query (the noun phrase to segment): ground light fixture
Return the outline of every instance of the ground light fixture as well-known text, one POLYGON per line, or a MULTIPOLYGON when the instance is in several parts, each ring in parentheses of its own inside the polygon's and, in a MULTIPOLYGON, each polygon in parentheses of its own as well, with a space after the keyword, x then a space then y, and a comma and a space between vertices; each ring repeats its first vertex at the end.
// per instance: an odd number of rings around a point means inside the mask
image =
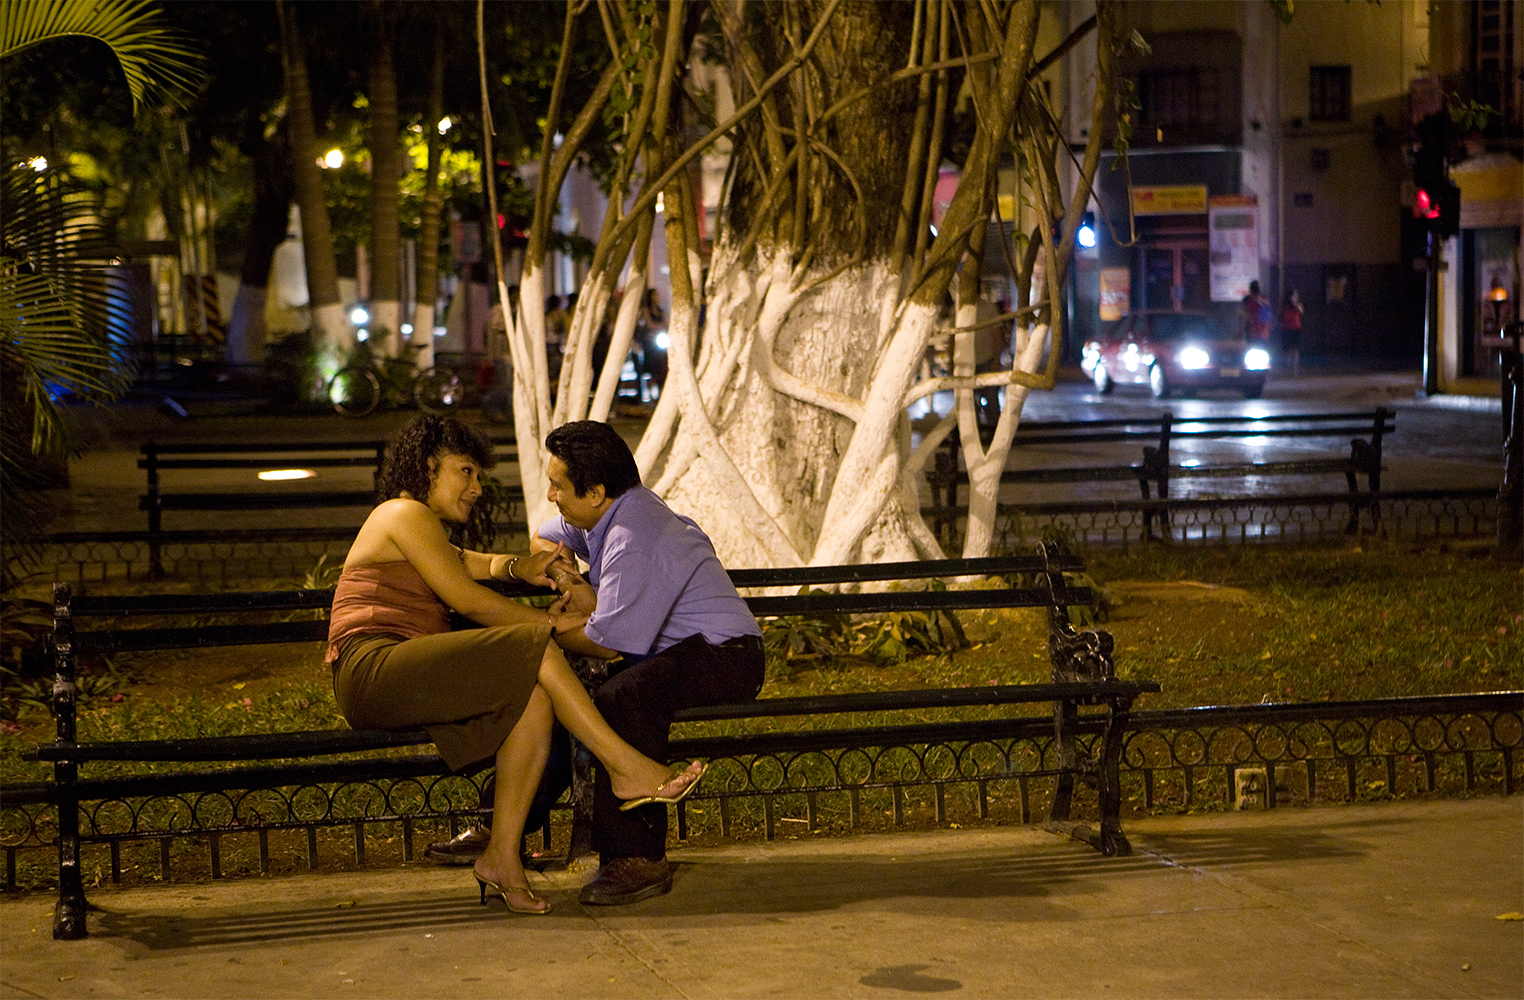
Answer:
POLYGON ((287 481, 313 478, 316 474, 314 470, 294 468, 290 469, 281 469, 263 470, 257 473, 257 478, 263 481, 287 481))

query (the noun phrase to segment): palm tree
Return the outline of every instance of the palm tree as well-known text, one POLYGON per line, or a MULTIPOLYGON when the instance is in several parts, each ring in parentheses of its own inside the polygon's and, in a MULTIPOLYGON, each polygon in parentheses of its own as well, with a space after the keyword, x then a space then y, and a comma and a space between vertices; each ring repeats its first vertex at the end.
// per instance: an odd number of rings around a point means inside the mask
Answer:
MULTIPOLYGON (((61 430, 58 401, 63 395, 106 400, 124 392, 131 378, 130 359, 119 350, 123 331, 110 306, 121 289, 111 266, 114 250, 111 234, 96 215, 97 202, 57 164, 14 162, 0 150, 0 484, 7 536, 18 541, 35 535, 46 514, 38 496, 69 449, 61 430)), ((164 23, 156 7, 141 0, 9 0, 0 19, 0 60, 9 60, 29 49, 58 39, 89 39, 106 46, 123 71, 136 110, 153 101, 179 102, 200 82, 199 58, 185 37, 164 23)), ((9 584, 17 565, 6 559, 3 582, 9 584)))

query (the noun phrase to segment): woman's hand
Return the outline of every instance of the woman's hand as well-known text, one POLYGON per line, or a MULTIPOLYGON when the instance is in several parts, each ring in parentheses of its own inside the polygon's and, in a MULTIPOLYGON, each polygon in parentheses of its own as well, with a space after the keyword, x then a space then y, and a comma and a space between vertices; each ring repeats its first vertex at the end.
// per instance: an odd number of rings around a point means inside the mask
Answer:
MULTIPOLYGON (((565 572, 564 567, 571 567, 569 552, 562 544, 555 547, 532 553, 526 556, 517 556, 509 561, 510 576, 514 579, 536 586, 559 589, 553 577, 565 572)), ((575 570, 573 566, 570 571, 575 575, 575 570)))
POLYGON ((550 563, 545 570, 546 575, 553 581, 554 588, 564 594, 571 588, 577 586, 590 586, 577 570, 575 563, 569 558, 562 559, 558 558, 550 563))

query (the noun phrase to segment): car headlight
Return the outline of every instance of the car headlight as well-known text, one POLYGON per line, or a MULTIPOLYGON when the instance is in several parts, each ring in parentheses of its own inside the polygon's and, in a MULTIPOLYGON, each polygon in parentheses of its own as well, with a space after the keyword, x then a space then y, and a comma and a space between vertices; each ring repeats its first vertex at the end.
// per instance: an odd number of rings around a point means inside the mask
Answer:
POLYGON ((1197 346, 1187 346, 1179 351, 1176 356, 1176 362, 1179 367, 1186 370, 1197 370, 1209 367, 1211 363, 1211 358, 1207 351, 1197 346))
POLYGON ((1244 369, 1260 371, 1268 370, 1271 366, 1271 359, 1268 351, 1263 348, 1255 347, 1247 350, 1244 355, 1244 369))

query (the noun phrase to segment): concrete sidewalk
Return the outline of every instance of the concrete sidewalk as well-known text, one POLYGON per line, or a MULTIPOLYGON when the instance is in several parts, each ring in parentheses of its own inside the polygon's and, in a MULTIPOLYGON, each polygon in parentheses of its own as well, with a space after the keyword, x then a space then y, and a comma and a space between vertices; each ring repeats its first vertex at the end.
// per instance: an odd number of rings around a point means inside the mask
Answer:
POLYGON ((481 909, 467 872, 430 866, 94 892, 90 939, 55 943, 50 936, 52 898, 33 896, 0 900, 0 997, 888 997, 930 993, 991 997, 1524 997, 1524 922, 1495 918, 1524 910, 1524 798, 1513 796, 1136 819, 1127 824, 1137 853, 1115 860, 1032 827, 899 833, 675 850, 681 868, 672 894, 623 908, 583 908, 575 895, 588 870, 539 879, 557 905, 550 917, 506 916, 500 902, 481 909))

